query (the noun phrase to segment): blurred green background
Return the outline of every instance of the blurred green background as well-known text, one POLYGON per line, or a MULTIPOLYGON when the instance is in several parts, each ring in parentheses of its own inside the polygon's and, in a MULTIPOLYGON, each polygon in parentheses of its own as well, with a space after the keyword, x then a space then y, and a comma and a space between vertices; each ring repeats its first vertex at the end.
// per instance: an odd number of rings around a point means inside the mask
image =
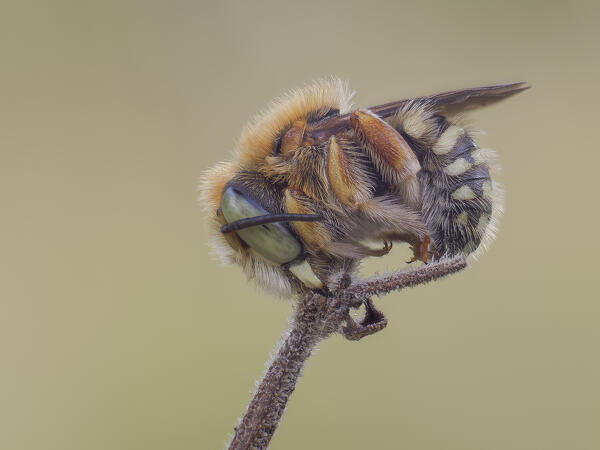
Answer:
MULTIPOLYGON (((600 76, 600 6, 597 1, 457 2, 226 2, 210 4, 196 1, 2 2, 0 24, 0 449, 217 449, 223 446, 291 312, 292 303, 270 298, 248 283, 236 267, 222 268, 209 250, 202 212, 196 202, 196 181, 204 169, 227 157, 244 122, 276 95, 318 77, 334 74, 350 80, 360 107, 450 89, 526 80, 534 89, 474 115, 474 123, 488 133, 479 142, 500 151, 508 207, 495 245, 472 269, 437 283, 389 296, 378 302, 391 322, 385 331, 355 344, 336 336, 323 343, 308 364, 271 447, 281 449, 600 449, 600 381, 598 266, 598 88, 600 76)), ((369 264, 366 271, 400 267, 406 253, 401 248, 384 260, 369 264)))

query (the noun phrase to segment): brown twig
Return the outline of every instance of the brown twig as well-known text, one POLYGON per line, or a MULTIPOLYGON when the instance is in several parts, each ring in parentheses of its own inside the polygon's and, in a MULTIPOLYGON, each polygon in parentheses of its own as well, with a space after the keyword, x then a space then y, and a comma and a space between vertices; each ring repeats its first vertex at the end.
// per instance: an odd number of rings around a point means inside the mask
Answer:
POLYGON ((266 448, 270 441, 278 425, 289 397, 294 390, 299 375, 307 359, 318 342, 339 329, 349 311, 341 301, 326 298, 318 294, 313 293, 302 298, 297 308, 290 330, 282 342, 248 406, 245 414, 235 431, 235 434, 228 449, 266 448))
POLYGON ((229 450, 256 449, 263 449, 267 447, 278 425, 290 395, 294 390, 301 371, 315 346, 323 339, 334 333, 342 330, 342 325, 346 323, 343 333, 349 340, 356 340, 380 330, 384 328, 387 321, 381 312, 373 310, 368 298, 374 295, 378 295, 428 282, 463 269, 467 264, 463 257, 459 256, 451 259, 443 259, 431 264, 365 280, 355 282, 344 288, 334 289, 332 297, 326 297, 316 292, 311 292, 300 299, 289 329, 276 351, 272 361, 259 384, 239 424, 229 445, 229 450), (362 329, 350 318, 349 311, 365 300, 369 316, 363 322, 362 329))
POLYGON ((445 258, 430 264, 423 265, 414 269, 404 270, 355 282, 339 293, 341 298, 349 298, 363 299, 375 295, 387 294, 392 291, 423 284, 457 272, 463 269, 468 265, 463 256, 457 256, 452 258, 445 258))

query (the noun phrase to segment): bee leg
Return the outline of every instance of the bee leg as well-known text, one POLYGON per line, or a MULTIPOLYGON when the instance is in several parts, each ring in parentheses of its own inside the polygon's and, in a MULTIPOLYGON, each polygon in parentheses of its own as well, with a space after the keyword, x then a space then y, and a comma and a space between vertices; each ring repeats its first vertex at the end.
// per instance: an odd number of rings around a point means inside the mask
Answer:
POLYGON ((413 253, 413 257, 407 261, 407 265, 417 261, 421 261, 427 264, 429 255, 429 246, 431 242, 431 237, 427 236, 422 240, 414 243, 411 247, 413 253))
MULTIPOLYGON (((321 223, 317 222, 293 222, 292 226, 305 244, 310 248, 316 252, 325 251, 332 240, 331 235, 321 223)), ((306 195, 298 189, 292 188, 287 188, 284 192, 285 209, 288 213, 305 214, 316 214, 306 201, 306 195)))
POLYGON ((365 177, 360 175, 360 170, 348 155, 345 149, 348 143, 344 136, 341 135, 337 136, 332 136, 329 141, 327 160, 327 175, 331 189, 337 199, 343 204, 354 209, 360 204, 368 200, 371 196, 371 189, 365 177))
POLYGON ((365 245, 363 245, 364 252, 365 256, 369 256, 380 257, 387 255, 392 249, 393 245, 391 241, 385 240, 384 239, 384 244, 383 248, 379 249, 376 249, 370 248, 365 245))
MULTIPOLYGON (((410 243, 415 248, 420 248, 422 242, 430 242, 429 231, 420 214, 409 208, 386 196, 386 197, 375 198, 359 205, 359 210, 371 220, 377 223, 380 230, 376 237, 385 241, 398 241, 410 243)), ((416 256, 421 256, 423 252, 418 252, 416 256)))
POLYGON ((430 253, 429 247, 431 243, 431 237, 427 234, 418 235, 402 233, 385 233, 384 237, 391 240, 406 242, 410 244, 413 255, 411 259, 405 262, 408 264, 418 261, 426 263, 428 262, 430 253))
POLYGON ((389 124, 368 110, 360 110, 353 113, 350 117, 351 125, 358 135, 383 179, 398 191, 407 205, 414 208, 419 208, 421 199, 420 184, 417 178, 417 174, 420 170, 421 166, 414 152, 402 136, 389 124))
POLYGON ((349 340, 359 340, 366 336, 371 335, 385 328, 388 322, 384 314, 376 309, 370 299, 364 299, 363 303, 365 307, 365 316, 358 325, 349 314, 346 320, 346 327, 344 327, 342 331, 345 338, 349 340))
POLYGON ((387 255, 392 249, 393 245, 391 241, 384 241, 384 246, 382 249, 378 250, 373 250, 371 254, 373 256, 379 257, 387 255))

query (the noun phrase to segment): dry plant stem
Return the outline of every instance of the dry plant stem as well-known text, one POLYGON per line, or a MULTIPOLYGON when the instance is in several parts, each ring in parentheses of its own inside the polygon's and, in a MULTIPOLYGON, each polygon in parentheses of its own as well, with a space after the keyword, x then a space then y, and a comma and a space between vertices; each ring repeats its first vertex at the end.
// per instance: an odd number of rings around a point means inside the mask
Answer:
POLYGON ((288 332, 282 341, 250 402, 244 415, 236 429, 228 448, 236 450, 253 448, 262 449, 267 447, 278 425, 290 395, 294 390, 301 371, 315 346, 323 339, 333 333, 340 331, 343 323, 348 323, 350 319, 349 310, 359 305, 363 299, 431 281, 458 271, 466 267, 467 264, 463 256, 446 259, 442 259, 414 269, 406 270, 355 282, 344 289, 335 290, 334 297, 325 297, 315 292, 307 294, 300 299, 288 332))
POLYGON ((297 380, 303 367, 311 352, 318 342, 339 329, 349 311, 341 301, 324 297, 318 294, 308 294, 299 303, 288 334, 282 342, 258 387, 240 423, 230 444, 228 449, 242 449, 255 448, 262 449, 267 447, 278 425, 290 395, 294 391, 297 380))
POLYGON ((399 290, 407 287, 411 287, 431 281, 459 271, 467 267, 467 262, 463 256, 457 256, 452 258, 446 258, 427 264, 421 266, 415 269, 405 270, 354 282, 348 287, 339 293, 340 297, 347 300, 354 299, 363 299, 376 295, 380 295, 388 293, 394 290, 399 290))

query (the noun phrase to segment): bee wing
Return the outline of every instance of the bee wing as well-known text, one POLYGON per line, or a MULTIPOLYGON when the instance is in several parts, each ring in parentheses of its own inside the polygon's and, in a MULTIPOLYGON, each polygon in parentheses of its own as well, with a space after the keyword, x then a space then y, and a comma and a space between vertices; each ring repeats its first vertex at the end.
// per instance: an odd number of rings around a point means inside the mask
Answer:
MULTIPOLYGON (((450 91, 428 96, 405 99, 368 108, 373 113, 382 118, 390 117, 411 102, 424 102, 440 113, 447 116, 451 116, 495 103, 530 88, 523 82, 512 83, 450 91)), ((350 127, 350 117, 353 113, 348 113, 343 115, 330 117, 312 125, 310 134, 316 143, 327 141, 331 136, 340 131, 350 127)))
POLYGON ((472 110, 493 104, 530 88, 525 82, 513 83, 474 88, 447 92, 435 95, 427 99, 433 103, 441 112, 451 115, 458 113, 472 110))
POLYGON ((382 117, 386 117, 391 115, 410 102, 425 102, 441 113, 450 115, 475 109, 489 105, 521 92, 529 88, 525 82, 512 83, 465 89, 445 92, 429 96, 406 99, 370 108, 370 110, 382 117))

